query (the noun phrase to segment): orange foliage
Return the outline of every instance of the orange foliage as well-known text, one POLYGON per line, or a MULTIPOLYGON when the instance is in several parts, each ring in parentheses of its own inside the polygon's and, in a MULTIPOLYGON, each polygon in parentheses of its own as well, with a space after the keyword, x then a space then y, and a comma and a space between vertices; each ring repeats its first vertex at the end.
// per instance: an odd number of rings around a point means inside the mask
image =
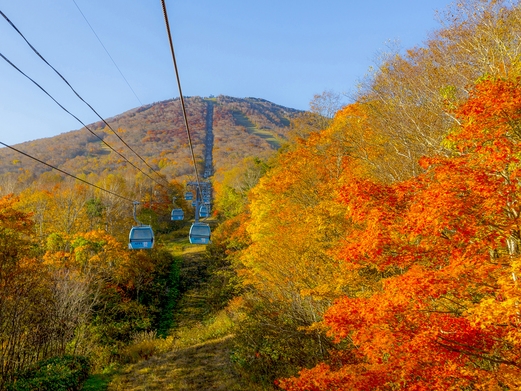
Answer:
POLYGON ((344 188, 340 199, 349 206, 348 218, 352 225, 348 231, 346 244, 337 253, 346 263, 346 267, 362 274, 372 270, 378 275, 377 282, 340 299, 326 312, 324 321, 336 342, 349 341, 353 351, 334 365, 322 364, 310 370, 303 370, 298 378, 280 380, 280 386, 287 390, 372 390, 381 389, 440 390, 469 388, 487 390, 516 389, 520 387, 521 347, 520 316, 518 306, 521 294, 517 281, 521 267, 520 256, 519 195, 521 180, 519 157, 521 153, 521 85, 519 80, 509 81, 486 79, 478 84, 467 101, 455 114, 462 124, 447 137, 446 144, 455 151, 453 157, 434 157, 420 162, 426 171, 415 178, 388 186, 378 185, 370 181, 352 179, 344 188))
POLYGON ((16 233, 23 233, 27 234, 31 232, 34 224, 30 219, 31 215, 23 212, 16 209, 17 204, 19 203, 19 199, 12 194, 10 194, 0 199, 0 221, 2 229, 4 229, 16 233))

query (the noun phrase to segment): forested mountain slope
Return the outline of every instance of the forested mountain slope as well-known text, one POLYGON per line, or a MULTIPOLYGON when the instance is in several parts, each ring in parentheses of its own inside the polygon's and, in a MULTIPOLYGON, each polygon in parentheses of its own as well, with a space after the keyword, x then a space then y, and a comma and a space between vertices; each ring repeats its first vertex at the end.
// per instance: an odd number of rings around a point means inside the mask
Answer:
MULTIPOLYGON (((70 376, 76 390, 89 371, 97 371, 114 362, 133 362, 137 351, 140 358, 149 357, 151 350, 140 350, 158 336, 166 337, 172 331, 175 308, 187 279, 180 272, 180 250, 174 256, 173 246, 191 246, 187 236, 195 210, 182 197, 185 181, 195 179, 180 100, 171 100, 137 108, 107 120, 110 128, 103 122, 92 123, 88 128, 14 146, 18 150, 58 168, 62 173, 8 148, 0 149, 0 358, 0 389, 6 389, 8 383, 19 389, 47 389, 33 372, 27 372, 39 361, 43 368, 61 364, 75 367, 81 374, 70 376), (150 226, 154 236, 147 251, 128 250, 131 228, 141 222, 150 226), (171 221, 172 207, 184 209, 185 221, 171 221), (117 135, 143 158, 162 178, 156 175, 124 145, 117 135), (84 181, 65 178, 64 171, 84 181), (68 354, 83 356, 69 359, 68 354), (136 344, 138 350, 126 349, 136 344)), ((260 99, 221 97, 205 99, 196 97, 186 99, 192 142, 201 179, 211 177, 218 169, 221 176, 232 167, 242 166, 245 157, 263 158, 272 155, 286 136, 291 118, 299 112, 260 99)), ((46 384, 55 382, 44 374, 46 384)))
MULTIPOLYGON (((130 164, 100 140, 108 144, 146 172, 150 172, 144 164, 120 141, 111 128, 155 169, 170 179, 175 178, 180 179, 193 173, 186 132, 179 98, 142 106, 106 120, 110 127, 101 121, 88 125, 91 132, 85 128, 61 134, 57 136, 23 143, 16 146, 20 150, 73 174, 99 177, 118 168, 120 173, 126 169, 134 170, 130 164)), ((207 109, 214 108, 213 129, 215 136, 213 150, 215 170, 224 170, 235 165, 246 156, 265 156, 278 147, 289 129, 289 122, 299 111, 274 104, 265 100, 254 98, 242 99, 224 96, 214 98, 188 97, 186 101, 196 158, 201 165, 203 160, 207 109)), ((13 177, 12 173, 35 177, 51 169, 14 151, 4 148, 0 152, 0 173, 4 182, 13 177)))
POLYGON ((521 1, 467 0, 457 2, 445 16, 443 28, 433 34, 423 47, 387 55, 362 85, 356 102, 339 110, 328 128, 307 134, 287 146, 249 193, 244 211, 223 223, 213 235, 214 246, 222 246, 243 279, 242 307, 246 313, 235 334, 237 361, 254 377, 265 379, 288 391, 467 390, 521 390, 520 276, 521 270, 521 72, 520 61, 521 1))
MULTIPOLYGON (((214 199, 211 241, 201 262, 189 262, 188 225, 169 221, 173 198, 190 215, 193 211, 182 197, 183 186, 170 179, 189 178, 182 170, 187 164, 175 155, 181 125, 171 134, 150 126, 138 137, 127 124, 128 141, 159 161, 152 162, 172 181, 162 193, 136 174, 99 172, 98 183, 126 197, 122 200, 72 181, 53 181, 45 174, 31 187, 0 199, 0 320, 5 318, 0 338, 0 384, 18 379, 17 371, 37 361, 74 352, 90 358, 99 371, 116 362, 133 362, 167 348, 167 358, 176 348, 211 341, 230 335, 230 361, 239 373, 266 391, 273 385, 288 391, 473 390, 521 390, 521 284, 521 61, 521 0, 462 0, 445 15, 445 24, 422 47, 387 55, 361 87, 356 101, 338 110, 332 119, 315 109, 293 119, 289 142, 269 161, 254 158, 275 148, 279 137, 283 137, 288 110, 270 111, 266 101, 225 98, 191 100, 190 111, 197 146, 212 144, 214 199), (124 247, 132 221, 132 200, 143 200, 141 219, 155 228, 159 244, 151 251, 129 252, 124 247), (204 317, 192 317, 186 330, 174 323, 194 311, 204 317), (75 313, 65 311, 73 297, 78 305, 75 313), (273 115, 260 116, 257 104, 273 115), (213 107, 212 115, 204 115, 205 108, 213 107), (77 285, 75 297, 68 294, 77 285)), ((135 382, 149 389, 161 378, 152 370, 135 382)), ((123 164, 98 153, 91 158, 104 166, 123 164)), ((144 374, 140 365, 120 379, 122 385, 135 373, 144 374)), ((23 182, 24 169, 3 175, 23 182)), ((207 151, 197 150, 198 159, 209 161, 207 151)), ((180 364, 169 373, 179 381, 180 364)))

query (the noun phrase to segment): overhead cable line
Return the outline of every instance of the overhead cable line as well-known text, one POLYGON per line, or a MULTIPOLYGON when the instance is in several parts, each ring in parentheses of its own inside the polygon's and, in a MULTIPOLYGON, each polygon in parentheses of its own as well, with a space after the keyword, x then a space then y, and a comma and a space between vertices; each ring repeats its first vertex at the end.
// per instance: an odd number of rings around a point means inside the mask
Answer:
MULTIPOLYGON (((32 45, 25 37, 20 31, 2 11, 0 13, 4 18, 17 32, 24 40, 27 44, 38 56, 43 61, 65 82, 78 98, 88 106, 100 119, 118 138, 125 146, 129 149, 158 176, 165 182, 167 181, 155 170, 133 149, 127 144, 107 122, 89 103, 85 101, 60 72, 55 69, 32 45)), ((166 188, 166 186, 154 180, 159 185, 166 188)), ((8 61, 3 55, 2 57, 8 61)), ((153 179, 146 174, 150 179, 153 179)))
POLYGON ((105 51, 124 80, 140 104, 142 106, 144 105, 143 104, 130 84, 112 57, 109 52, 92 26, 78 5, 75 0, 73 0, 74 3, 78 9, 80 13, 94 34, 105 51))
POLYGON ((191 153, 199 194, 201 194, 201 189, 197 167, 191 136, 188 120, 185 103, 182 91, 178 69, 173 44, 167 12, 165 1, 161 0, 162 7, 164 16, 167 33, 170 47, 173 64, 178 86, 184 121, 189 143, 189 146, 191 153))
POLYGON ((120 156, 129 163, 136 169, 142 173, 157 184, 166 188, 163 184, 157 181, 134 164, 118 151, 116 150, 106 142, 98 135, 94 132, 84 123, 75 115, 68 110, 61 104, 49 93, 40 85, 34 80, 26 74, 19 68, 8 59, 0 52, 0 56, 10 65, 20 73, 32 82, 39 88, 48 96, 62 109, 74 118, 88 130, 92 134, 102 142, 109 148, 120 156))
POLYGON ((115 196, 119 198, 133 203, 134 201, 128 198, 111 191, 89 182, 52 165, 32 156, 31 155, 11 146, 0 141, 0 144, 23 155, 49 167, 62 173, 79 181, 115 196))

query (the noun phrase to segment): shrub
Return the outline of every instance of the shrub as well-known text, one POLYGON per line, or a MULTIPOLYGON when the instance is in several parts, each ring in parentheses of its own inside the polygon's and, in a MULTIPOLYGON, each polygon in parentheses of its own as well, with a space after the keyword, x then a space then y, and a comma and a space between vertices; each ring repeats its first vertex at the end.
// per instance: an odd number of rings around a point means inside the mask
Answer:
POLYGON ((46 391, 71 391, 80 390, 83 383, 88 376, 90 369, 90 364, 87 358, 79 356, 63 356, 53 358, 38 362, 26 370, 16 373, 13 377, 13 381, 6 385, 7 391, 33 391, 37 390, 46 391))
POLYGON ((120 362, 127 364, 128 363, 136 363, 141 360, 147 359, 154 355, 158 350, 155 342, 156 338, 155 332, 150 332, 143 331, 134 334, 131 344, 123 349, 120 354, 120 362))

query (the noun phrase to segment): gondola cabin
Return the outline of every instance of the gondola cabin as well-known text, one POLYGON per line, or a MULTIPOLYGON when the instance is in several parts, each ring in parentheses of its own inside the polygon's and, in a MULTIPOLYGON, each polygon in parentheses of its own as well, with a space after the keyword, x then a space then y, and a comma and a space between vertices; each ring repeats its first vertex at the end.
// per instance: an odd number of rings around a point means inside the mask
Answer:
POLYGON ((154 242, 154 235, 153 231, 151 227, 146 225, 136 226, 131 228, 129 235, 129 249, 149 249, 153 248, 154 242))
POLYGON ((206 205, 202 205, 199 210, 199 216, 205 218, 205 217, 209 217, 210 211, 209 212, 209 207, 206 205))
POLYGON ((180 221, 184 219, 184 213, 183 209, 179 209, 173 209, 171 213, 171 220, 174 221, 180 221))
POLYGON ((185 192, 185 200, 189 201, 193 200, 193 193, 189 191, 187 192, 185 192))
POLYGON ((206 244, 210 243, 211 230, 209 225, 204 223, 193 223, 190 229, 189 236, 189 240, 191 244, 206 244))

